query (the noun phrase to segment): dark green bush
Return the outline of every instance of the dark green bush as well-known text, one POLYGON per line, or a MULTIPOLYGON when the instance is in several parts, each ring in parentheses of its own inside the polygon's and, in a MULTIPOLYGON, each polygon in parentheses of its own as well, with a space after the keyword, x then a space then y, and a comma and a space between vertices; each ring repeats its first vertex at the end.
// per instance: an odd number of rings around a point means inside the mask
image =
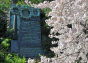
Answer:
POLYGON ((49 12, 52 11, 50 8, 45 8, 41 9, 42 11, 41 12, 45 14, 45 16, 49 17, 48 16, 49 12))
POLYGON ((5 57, 9 51, 10 43, 10 39, 6 38, 8 39, 3 39, 3 40, 0 45, 0 62, 4 63, 5 57))
POLYGON ((4 35, 6 31, 7 27, 7 18, 6 14, 2 11, 0 11, 0 37, 4 35))
POLYGON ((44 1, 42 0, 30 0, 32 4, 35 3, 33 4, 37 4, 44 1))
MULTIPOLYGON (((43 2, 45 0, 28 0, 31 1, 32 4, 37 4, 43 2)), ((24 0, 19 0, 17 1, 21 4, 24 4, 24 0)))
MULTIPOLYGON (((30 0, 32 4, 35 3, 33 4, 38 4, 44 1, 46 0, 44 0, 30 0)), ((49 1, 54 1, 52 0, 47 0, 47 1, 51 2, 49 1)))
POLYGON ((13 37, 14 29, 12 28, 13 29, 8 29, 5 34, 4 37, 7 37, 13 39, 13 37))
POLYGON ((6 49, 9 50, 10 44, 11 39, 7 39, 9 38, 5 39, 4 39, 1 44, 1 46, 4 46, 2 47, 6 49))
POLYGON ((21 59, 18 55, 14 54, 8 54, 5 58, 5 62, 8 63, 26 63, 26 58, 22 57, 21 59))
POLYGON ((19 1, 18 0, 17 5, 28 5, 23 1, 19 1))
POLYGON ((45 20, 50 18, 48 15, 51 10, 50 8, 43 8, 42 10, 41 8, 41 13, 40 17, 41 21, 41 27, 42 41, 42 46, 45 51, 45 55, 48 57, 53 57, 55 55, 54 52, 53 52, 49 49, 52 47, 56 47, 58 45, 56 44, 53 45, 51 42, 53 41, 57 41, 59 39, 55 38, 50 38, 48 35, 50 34, 50 30, 53 28, 49 26, 45 21, 45 20))
POLYGON ((10 7, 10 0, 0 0, 0 10, 5 12, 9 12, 8 11, 10 7))
MULTIPOLYGON (((42 2, 47 1, 45 0, 28 0, 31 1, 32 4, 38 4, 42 2)), ((54 0, 46 0, 49 1, 49 2, 52 1, 54 0)), ((25 1, 23 0, 17 0, 20 1, 25 1)))

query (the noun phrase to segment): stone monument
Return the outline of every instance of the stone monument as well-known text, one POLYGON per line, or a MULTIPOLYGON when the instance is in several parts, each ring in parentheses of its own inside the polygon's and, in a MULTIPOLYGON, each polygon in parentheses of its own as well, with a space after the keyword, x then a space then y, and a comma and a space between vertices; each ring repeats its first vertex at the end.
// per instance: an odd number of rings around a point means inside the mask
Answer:
POLYGON ((19 54, 21 56, 23 56, 33 58, 39 57, 39 54, 43 54, 43 51, 41 45, 41 33, 40 18, 40 10, 39 9, 27 6, 18 6, 14 5, 11 7, 10 14, 10 28, 14 28, 14 33, 15 31, 14 36, 14 40, 11 41, 11 52, 15 52, 19 54))

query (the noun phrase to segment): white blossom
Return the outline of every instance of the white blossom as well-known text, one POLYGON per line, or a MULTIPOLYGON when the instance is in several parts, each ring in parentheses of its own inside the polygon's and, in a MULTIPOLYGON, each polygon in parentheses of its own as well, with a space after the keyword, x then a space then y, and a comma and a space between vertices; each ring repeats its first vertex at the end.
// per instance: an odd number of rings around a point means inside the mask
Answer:
MULTIPOLYGON (((45 2, 37 5, 33 5, 35 6, 33 7, 42 8, 48 7, 52 9, 52 10, 49 14, 48 16, 53 16, 50 19, 46 20, 46 23, 50 25, 48 26, 53 26, 53 29, 51 29, 49 37, 55 37, 59 39, 58 43, 58 47, 49 48, 53 51, 54 51, 55 54, 59 56, 55 58, 49 58, 49 59, 43 56, 42 58, 41 56, 41 60, 40 63, 49 63, 49 61, 51 61, 50 63, 76 63, 76 60, 79 60, 80 56, 82 58, 81 61, 80 59, 81 63, 83 63, 87 62, 88 63, 88 59, 87 59, 86 55, 88 52, 88 34, 85 34, 83 30, 85 29, 86 19, 88 19, 88 0, 57 0, 50 2, 45 2), (57 36, 53 35, 56 33, 57 33, 57 32, 61 34, 57 36), (66 25, 70 24, 72 25, 72 29, 70 25, 70 28, 66 25), (59 53, 62 52, 64 53, 59 53)), ((55 43, 54 41, 53 43, 55 43)))

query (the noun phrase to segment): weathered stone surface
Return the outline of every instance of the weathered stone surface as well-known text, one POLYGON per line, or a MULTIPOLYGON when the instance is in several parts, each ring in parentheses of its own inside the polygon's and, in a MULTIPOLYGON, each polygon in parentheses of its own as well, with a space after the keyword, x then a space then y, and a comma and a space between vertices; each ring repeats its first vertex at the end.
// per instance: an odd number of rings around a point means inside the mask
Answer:
MULTIPOLYGON (((14 51, 18 52, 20 56, 22 56, 34 58, 39 57, 39 53, 42 54, 43 54, 43 51, 41 47, 41 31, 40 27, 41 29, 40 24, 40 19, 39 15, 40 17, 40 13, 39 9, 30 7, 22 6, 24 7, 20 7, 19 10, 19 12, 20 16, 18 16, 20 19, 17 18, 17 20, 20 22, 17 24, 18 28, 18 41, 17 39, 15 43, 15 40, 10 43, 12 43, 11 46, 11 51, 14 52, 14 51), (37 13, 34 12, 35 9, 37 13), (14 48, 16 49, 13 49, 14 48)), ((11 26, 9 27, 13 28, 13 26, 12 26, 14 23, 14 21, 12 21, 14 17, 12 16, 11 15, 11 20, 9 20, 13 22, 10 22, 11 26)), ((12 12, 14 15, 13 11, 12 12)))
POLYGON ((26 23, 23 19, 20 23, 20 33, 19 31, 20 35, 19 37, 20 41, 19 39, 20 47, 20 54, 24 55, 22 56, 28 56, 26 57, 30 56, 28 57, 33 57, 36 56, 34 57, 38 56, 39 53, 42 53, 41 46, 41 36, 40 23, 37 21, 26 21, 26 23), (34 55, 35 56, 33 56, 33 55, 34 55))
POLYGON ((21 48, 20 50, 21 52, 20 53, 22 56, 29 57, 33 58, 34 56, 36 58, 40 56, 38 55, 42 53, 40 46, 39 48, 35 47, 37 48, 21 48))
POLYGON ((18 41, 16 40, 12 40, 11 43, 11 52, 13 52, 17 53, 18 51, 18 41))

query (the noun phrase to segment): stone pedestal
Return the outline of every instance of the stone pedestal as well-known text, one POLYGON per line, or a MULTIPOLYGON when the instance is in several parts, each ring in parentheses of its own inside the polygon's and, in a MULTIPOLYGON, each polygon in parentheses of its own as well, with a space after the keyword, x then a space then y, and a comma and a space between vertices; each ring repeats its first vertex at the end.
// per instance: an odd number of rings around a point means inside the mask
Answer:
POLYGON ((41 34, 40 19, 40 13, 39 9, 34 8, 30 7, 22 6, 24 7, 21 7, 19 11, 20 23, 18 30, 19 34, 18 32, 18 40, 13 40, 11 43, 11 52, 16 52, 21 56, 30 57, 31 58, 35 58, 39 57, 39 54, 43 54, 43 52, 41 44, 41 34))

